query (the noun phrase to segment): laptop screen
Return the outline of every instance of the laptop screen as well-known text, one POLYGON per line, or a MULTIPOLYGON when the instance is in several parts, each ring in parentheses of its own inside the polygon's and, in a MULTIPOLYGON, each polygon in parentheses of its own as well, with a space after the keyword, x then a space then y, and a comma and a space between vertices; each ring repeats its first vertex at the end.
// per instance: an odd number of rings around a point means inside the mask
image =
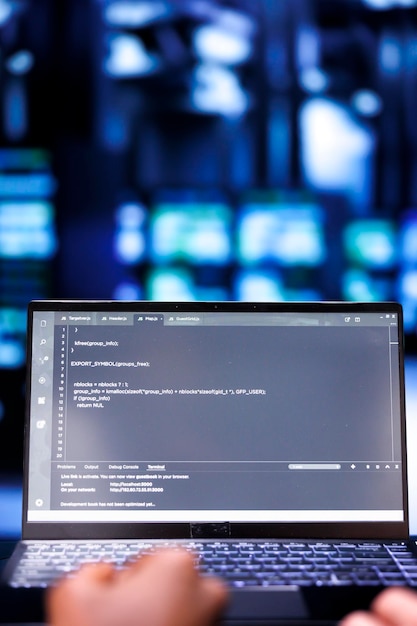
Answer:
POLYGON ((24 519, 25 523, 153 522, 190 522, 285 523, 404 522, 405 514, 402 447, 403 423, 402 319, 400 307, 394 304, 372 305, 312 304, 308 305, 212 303, 181 304, 108 302, 34 302, 29 307, 29 349, 27 479, 24 519))

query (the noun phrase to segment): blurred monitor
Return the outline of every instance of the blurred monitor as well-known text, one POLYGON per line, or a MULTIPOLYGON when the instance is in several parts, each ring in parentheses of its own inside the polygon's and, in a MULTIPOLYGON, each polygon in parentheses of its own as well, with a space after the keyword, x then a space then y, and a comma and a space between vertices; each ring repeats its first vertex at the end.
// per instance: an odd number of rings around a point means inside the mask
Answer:
POLYGON ((54 197, 56 184, 52 172, 51 155, 49 151, 36 148, 6 147, 0 149, 0 378, 0 469, 21 471, 26 343, 26 307, 30 299, 50 297, 53 283, 52 266, 58 246, 54 197))
POLYGON ((364 218, 352 221, 346 225, 343 234, 345 252, 347 261, 356 266, 376 270, 393 270, 398 260, 397 229, 395 222, 392 220, 373 218, 364 218))
POLYGON ((213 265, 222 265, 230 261, 232 254, 231 230, 232 226, 232 210, 225 201, 214 193, 185 191, 162 192, 158 193, 153 200, 150 213, 150 242, 149 257, 152 262, 158 264, 162 263, 185 262, 194 265, 206 264, 213 265))
POLYGON ((141 203, 133 201, 127 202, 123 202, 117 207, 115 215, 116 228, 113 245, 116 260, 123 264, 130 265, 136 264, 144 260, 146 253, 146 236, 147 208, 141 203))
POLYGON ((280 274, 278 270, 273 268, 267 269, 257 268, 259 269, 241 269, 237 274, 235 278, 233 291, 235 299, 245 301, 307 301, 320 300, 320 292, 314 289, 313 285, 302 287, 292 287, 285 284, 285 280, 280 274))
POLYGON ((235 300, 248 301, 285 301, 285 292, 279 272, 273 269, 242 269, 235 275, 234 286, 235 300))
POLYGON ((404 311, 404 322, 405 332, 413 338, 412 342, 415 348, 417 332, 417 209, 411 209, 404 212, 401 218, 399 226, 400 233, 399 242, 399 255, 401 261, 398 278, 398 289, 397 296, 403 305, 404 311))
POLYGON ((326 258, 326 247, 324 225, 324 213, 321 207, 311 200, 295 194, 287 196, 285 192, 274 192, 270 191, 249 196, 240 209, 238 216, 237 239, 237 253, 239 261, 244 265, 254 265, 267 262, 271 262, 283 267, 299 266, 310 267, 316 267, 322 265, 326 258))
POLYGON ((409 268, 407 269, 403 269, 398 278, 398 296, 403 306, 404 312, 404 329, 406 334, 412 335, 414 345, 417 332, 417 268, 409 268))
MULTIPOLYGON (((47 260, 52 258, 56 250, 54 206, 49 202, 40 200, 24 201, 19 200, 12 200, 0 201, 0 259, 18 259, 47 260)), ((1 196, 1 185, 0 187, 0 198, 1 196)))
POLYGON ((156 267, 151 269, 148 274, 146 284, 146 298, 152 300, 185 301, 194 301, 201 300, 205 301, 230 300, 230 294, 227 288, 224 284, 206 284, 199 282, 199 277, 189 268, 172 266, 170 267, 156 267))
POLYGON ((413 209, 404 212, 401 217, 400 222, 400 255, 404 265, 408 267, 417 267, 417 209, 413 209))
POLYGON ((354 301, 378 301, 391 300, 395 291, 395 286, 393 278, 385 275, 377 275, 365 269, 352 267, 346 270, 341 277, 341 291, 343 299, 354 301))

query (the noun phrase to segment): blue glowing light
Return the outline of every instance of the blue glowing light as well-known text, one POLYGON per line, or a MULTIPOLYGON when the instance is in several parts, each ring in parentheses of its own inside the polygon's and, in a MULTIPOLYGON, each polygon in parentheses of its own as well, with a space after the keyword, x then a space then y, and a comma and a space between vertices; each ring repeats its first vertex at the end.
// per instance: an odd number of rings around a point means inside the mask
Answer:
POLYGON ((344 242, 346 253, 348 260, 360 266, 375 269, 389 269, 393 268, 397 260, 397 236, 396 229, 393 223, 387 220, 373 219, 366 220, 362 219, 348 224, 344 232, 344 242))
POLYGON ((191 104, 199 111, 207 113, 217 113, 221 115, 233 117, 238 117, 242 115, 248 110, 249 104, 249 99, 248 95, 242 87, 237 75, 231 70, 225 67, 218 65, 206 63, 202 63, 195 68, 193 76, 193 87, 191 97, 191 104))
POLYGON ((365 5, 374 10, 387 10, 395 8, 409 8, 417 6, 417 0, 362 0, 365 5))
POLYGON ((371 90, 362 89, 364 90, 359 90, 354 93, 351 100, 352 102, 352 106, 362 115, 368 117, 372 117, 377 115, 381 113, 383 106, 382 101, 379 95, 375 92, 371 90))
POLYGON ((284 301, 286 298, 281 279, 275 273, 265 270, 257 270, 247 271, 243 270, 236 276, 234 289, 235 299, 243 301, 284 301))
POLYGON ((329 99, 316 97, 309 100, 301 107, 300 118, 302 168, 306 182, 315 189, 333 191, 349 192, 361 201, 365 199, 370 187, 372 158, 374 149, 375 141, 371 131, 357 120, 349 109, 341 103, 329 99))
POLYGON ((28 106, 26 88, 22 81, 17 78, 15 78, 4 86, 4 117, 6 130, 8 138, 14 141, 21 140, 25 135, 28 129, 28 106))
POLYGON ((400 291, 402 298, 409 301, 413 301, 417 303, 417 268, 404 271, 400 277, 400 291))
POLYGON ((0 258, 17 258, 50 259, 56 253, 57 243, 54 225, 54 210, 52 205, 46 202, 0 202, 0 258))
POLYGON ((150 272, 147 283, 147 295, 148 299, 155 300, 188 301, 192 301, 196 299, 192 277, 190 272, 184 269, 171 268, 165 269, 155 269, 150 272))
POLYGON ((131 1, 126 0, 113 2, 104 10, 104 19, 108 24, 120 27, 133 28, 142 27, 166 15, 170 12, 166 2, 160 2, 156 0, 151 1, 131 1))
POLYGON ((300 72, 300 84, 302 88, 306 91, 310 93, 320 93, 325 92, 329 85, 329 78, 327 74, 322 70, 315 67, 311 67, 300 72))
POLYGON ((0 197, 20 197, 41 198, 50 197, 56 192, 57 182, 49 172, 39 173, 22 174, 10 173, 0 173, 0 197))
POLYGON ((229 208, 220 204, 183 204, 161 204, 154 211, 151 218, 151 253, 153 260, 157 262, 176 261, 187 261, 193 263, 223 264, 229 260, 231 253, 231 239, 230 232, 231 212, 229 208))
POLYGON ((24 339, 26 328, 26 309, 0 308, 0 367, 4 368, 13 369, 24 366, 26 356, 25 352, 24 339))
POLYGON ((141 287, 138 283, 127 281, 125 281, 118 284, 114 290, 113 295, 114 300, 121 300, 128 301, 139 300, 143 298, 143 291, 141 287))
POLYGON ((202 59, 216 63, 220 63, 228 65, 233 65, 245 62, 250 58, 252 51, 252 46, 250 40, 240 33, 229 31, 216 25, 210 25, 199 26, 194 32, 194 49, 197 55, 202 59))
POLYGON ((401 250, 400 254, 405 264, 417 266, 417 211, 411 211, 404 215, 404 220, 401 229, 400 241, 401 243, 401 250))
POLYGON ((10 0, 9 1, 5 0, 0 0, 0 26, 1 26, 7 23, 8 21, 12 16, 15 10, 13 4, 10 0))
POLYGON ((157 69, 159 65, 159 61, 157 57, 147 52, 143 43, 138 37, 128 34, 118 34, 109 37, 109 53, 104 63, 105 72, 111 76, 118 78, 137 77, 144 76, 151 73, 157 69))
POLYGON ((128 264, 135 264, 139 262, 143 256, 145 251, 145 242, 143 234, 137 231, 120 230, 116 235, 115 241, 116 255, 121 262, 128 264))
POLYGON ((352 268, 345 272, 342 278, 342 292, 344 299, 354 301, 379 301, 386 300, 389 296, 392 286, 389 280, 378 280, 364 269, 352 268))
POLYGON ((7 59, 5 64, 8 71, 15 75, 23 75, 28 73, 33 67, 35 59, 33 55, 30 51, 26 50, 20 50, 7 59))
POLYGON ((386 74, 393 75, 397 74, 400 71, 402 63, 402 53, 400 41, 392 36, 385 36, 382 40, 380 48, 380 64, 382 69, 386 74))
POLYGON ((240 260, 247 264, 257 263, 270 260, 285 266, 297 265, 316 266, 324 262, 326 255, 326 248, 322 223, 323 217, 318 206, 297 206, 273 206, 252 205, 243 209, 240 218, 240 225, 238 229, 238 243, 240 260))
POLYGON ((146 241, 143 229, 146 221, 146 211, 142 205, 133 203, 128 203, 119 207, 116 213, 116 230, 114 244, 115 256, 121 262, 127 264, 136 264, 143 258, 146 248, 146 241))
POLYGON ((2 538, 9 538, 15 540, 20 537, 21 529, 22 494, 22 490, 20 486, 15 486, 4 484, 2 484, 0 495, 0 531, 2 538))

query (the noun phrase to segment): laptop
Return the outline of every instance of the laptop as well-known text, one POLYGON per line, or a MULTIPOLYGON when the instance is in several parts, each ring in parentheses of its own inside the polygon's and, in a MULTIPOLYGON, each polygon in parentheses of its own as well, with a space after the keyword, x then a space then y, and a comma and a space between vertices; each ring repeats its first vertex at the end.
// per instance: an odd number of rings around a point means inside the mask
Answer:
POLYGON ((139 553, 174 544, 193 551, 203 575, 217 573, 229 582, 232 596, 223 620, 233 622, 264 622, 284 620, 336 620, 354 608, 363 608, 387 584, 417 586, 417 557, 408 530, 402 309, 398 303, 256 303, 214 302, 182 303, 103 301, 33 301, 28 308, 28 365, 22 537, 4 572, 2 610, 29 621, 43 620, 42 601, 44 590, 62 576, 72 575, 82 561, 111 560, 119 567, 139 553))

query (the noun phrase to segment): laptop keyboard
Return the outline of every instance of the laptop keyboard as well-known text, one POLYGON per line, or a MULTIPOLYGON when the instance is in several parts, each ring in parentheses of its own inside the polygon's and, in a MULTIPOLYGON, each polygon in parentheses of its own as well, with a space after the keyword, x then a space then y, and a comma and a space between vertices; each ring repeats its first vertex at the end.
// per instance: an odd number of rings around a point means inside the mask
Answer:
POLYGON ((302 586, 309 585, 323 586, 336 585, 402 585, 417 586, 417 559, 405 544, 398 542, 390 543, 308 542, 266 541, 252 542, 236 541, 196 542, 147 542, 143 541, 121 542, 116 541, 92 543, 29 543, 12 577, 11 585, 15 587, 44 587, 56 579, 76 571, 82 564, 103 561, 111 562, 120 569, 141 554, 147 554, 158 548, 176 545, 194 552, 198 569, 204 574, 222 576, 232 587, 260 586, 264 587, 292 585, 302 586))

